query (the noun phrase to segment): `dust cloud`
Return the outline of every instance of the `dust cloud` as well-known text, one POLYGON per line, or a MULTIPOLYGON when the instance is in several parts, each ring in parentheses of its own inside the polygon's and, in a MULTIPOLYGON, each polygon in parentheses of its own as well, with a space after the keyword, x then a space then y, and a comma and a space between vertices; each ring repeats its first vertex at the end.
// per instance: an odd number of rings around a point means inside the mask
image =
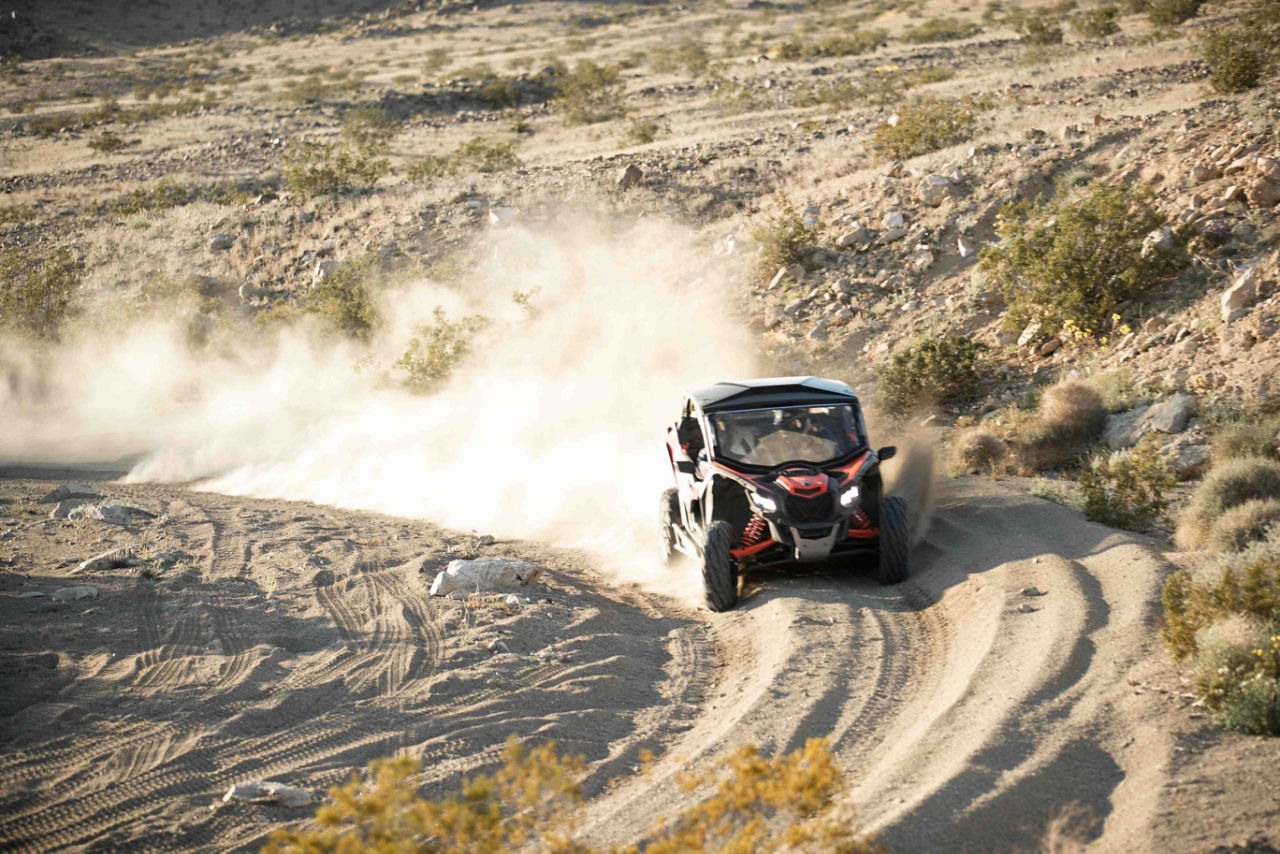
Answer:
POLYGON ((295 327, 268 341, 251 332, 194 353, 176 326, 154 323, 77 336, 43 360, 7 346, 0 361, 9 381, 0 394, 7 421, 0 429, 0 460, 76 463, 132 457, 127 481, 199 482, 201 488, 226 494, 310 501, 430 520, 444 526, 500 536, 536 538, 596 552, 618 577, 681 595, 697 588, 691 572, 669 573, 657 566, 657 510, 660 491, 671 482, 662 441, 685 388, 754 374, 752 343, 733 310, 726 258, 713 258, 689 231, 667 223, 641 220, 623 229, 605 223, 492 232, 481 263, 454 289, 419 281, 383 292, 384 329, 369 345, 335 344, 295 327), (476 337, 472 354, 443 386, 430 395, 414 395, 389 378, 390 365, 438 304, 456 319, 462 312, 483 314, 492 320, 476 337), (510 299, 516 291, 531 294, 531 312, 510 299))

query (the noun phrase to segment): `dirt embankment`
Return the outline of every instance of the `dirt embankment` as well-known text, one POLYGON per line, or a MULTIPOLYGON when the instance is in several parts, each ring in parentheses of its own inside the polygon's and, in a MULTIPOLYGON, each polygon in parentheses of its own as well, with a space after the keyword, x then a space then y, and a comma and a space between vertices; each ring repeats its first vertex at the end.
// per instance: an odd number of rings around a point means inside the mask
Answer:
POLYGON ((507 734, 553 739, 590 759, 588 838, 602 842, 633 841, 687 797, 673 781, 676 770, 750 741, 773 753, 826 736, 855 784, 848 806, 895 851, 1034 849, 1054 819, 1069 812, 1074 834, 1104 850, 1203 850, 1269 832, 1276 838, 1280 745, 1213 731, 1166 665, 1155 634, 1160 583, 1169 568, 1149 543, 1083 520, 1070 510, 978 481, 951 482, 916 553, 913 578, 898 588, 880 588, 865 573, 830 567, 753 576, 737 611, 711 616, 654 595, 605 585, 582 556, 507 541, 480 547, 484 553, 528 559, 549 569, 549 585, 516 592, 526 603, 436 601, 425 594, 432 573, 475 540, 416 522, 307 504, 222 497, 177 486, 97 485, 158 514, 129 528, 24 513, 56 481, 11 479, 0 482, 6 509, 3 653, 6 689, 0 731, 0 842, 14 848, 251 849, 273 827, 309 812, 219 801, 231 784, 250 779, 275 779, 319 794, 371 758, 403 751, 422 757, 435 791, 493 760, 507 734), (119 544, 180 553, 180 562, 149 579, 128 568, 75 576, 70 561, 119 544), (97 587, 97 599, 57 606, 47 595, 72 583, 97 587), (650 774, 636 775, 642 748, 659 756, 650 774))

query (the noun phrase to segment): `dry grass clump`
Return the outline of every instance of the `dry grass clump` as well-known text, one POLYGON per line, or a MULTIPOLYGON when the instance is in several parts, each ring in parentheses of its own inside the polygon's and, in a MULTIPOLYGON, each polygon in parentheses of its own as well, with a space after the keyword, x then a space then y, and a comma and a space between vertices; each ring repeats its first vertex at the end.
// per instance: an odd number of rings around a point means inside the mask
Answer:
MULTIPOLYGON (((583 796, 579 780, 588 770, 582 757, 561 757, 553 743, 529 749, 513 736, 503 752, 503 766, 492 774, 464 780, 460 792, 432 801, 419 795, 413 778, 422 766, 411 756, 374 761, 364 782, 354 775, 346 785, 330 789, 328 802, 317 809, 314 830, 274 830, 264 851, 270 854, 335 851, 358 853, 380 851, 467 851, 481 854, 525 850, 587 854, 596 850, 574 839, 583 796)), ((748 744, 702 773, 681 775, 680 782, 687 791, 712 790, 701 802, 666 821, 643 848, 651 854, 703 851, 840 851, 855 854, 880 850, 846 816, 836 816, 836 801, 847 785, 824 739, 812 739, 802 749, 769 759, 748 744)))
POLYGON ((1241 421, 1225 426, 1212 438, 1212 460, 1217 461, 1245 457, 1262 457, 1280 460, 1280 415, 1274 415, 1252 420, 1241 421))
POLYGON ((1280 462, 1256 457, 1246 457, 1226 461, 1212 469, 1196 490, 1178 522, 1175 540, 1180 548, 1202 548, 1208 541, 1210 532, 1214 524, 1226 511, 1250 501, 1280 498, 1280 462))
POLYGON ((1007 449, 1003 438, 986 428, 976 427, 963 432, 955 439, 951 449, 952 467, 957 473, 980 474, 994 474, 1007 456, 1007 449))
POLYGON ((1253 499, 1228 509, 1214 521, 1209 531, 1207 541, 1210 550, 1221 553, 1241 551, 1251 543, 1266 539, 1272 526, 1280 520, 1280 499, 1253 499))
POLYGON ((1102 432, 1106 414, 1098 388, 1090 382, 1076 379, 1066 379, 1045 390, 1040 402, 1037 423, 1031 430, 1021 449, 1024 465, 1034 471, 1059 468, 1078 460, 1090 445, 1095 444, 1102 432))

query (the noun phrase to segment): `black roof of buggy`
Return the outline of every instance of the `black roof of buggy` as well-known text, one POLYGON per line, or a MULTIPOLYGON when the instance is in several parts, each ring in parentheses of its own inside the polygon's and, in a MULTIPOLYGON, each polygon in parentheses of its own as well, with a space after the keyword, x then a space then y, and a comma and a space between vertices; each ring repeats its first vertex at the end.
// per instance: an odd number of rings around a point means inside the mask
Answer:
POLYGON ((857 398, 846 383, 811 376, 768 378, 719 383, 690 392, 691 399, 705 412, 791 406, 857 403, 857 398))

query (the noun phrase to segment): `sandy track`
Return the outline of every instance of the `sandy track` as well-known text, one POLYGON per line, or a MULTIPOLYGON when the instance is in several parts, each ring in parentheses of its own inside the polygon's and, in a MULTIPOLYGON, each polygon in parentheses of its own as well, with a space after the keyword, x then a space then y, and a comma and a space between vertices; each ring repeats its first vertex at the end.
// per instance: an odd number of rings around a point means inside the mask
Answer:
MULTIPOLYGON (((147 538, 155 548, 183 548, 191 561, 152 583, 121 569, 84 580, 103 592, 87 606, 43 610, 19 592, 60 587, 69 567, 3 577, 5 695, 0 725, 0 848, 253 849, 271 827, 309 812, 217 802, 232 782, 278 779, 319 793, 373 757, 404 751, 423 757, 428 787, 437 791, 493 761, 508 733, 551 738, 590 759, 588 837, 599 842, 632 842, 687 798, 673 781, 678 768, 752 741, 769 751, 793 750, 810 737, 827 736, 855 784, 849 803, 890 848, 901 851, 1034 849, 1049 822, 1070 804, 1088 816, 1076 830, 1104 850, 1184 849, 1178 803, 1188 780, 1213 780, 1170 726, 1171 695, 1136 687, 1165 677, 1153 627, 1165 565, 1142 541, 1088 522, 1069 510, 980 482, 961 481, 943 497, 908 584, 881 589, 866 574, 839 567, 754 575, 738 609, 722 616, 693 612, 658 596, 602 583, 582 557, 510 542, 487 549, 547 565, 553 582, 517 614, 428 598, 425 584, 459 536, 395 518, 287 502, 235 499, 172 487, 103 485, 104 490, 150 504, 167 516, 141 531, 63 522, 11 525, 14 554, 36 566, 56 566, 55 555, 147 538), (636 775, 644 748, 660 757, 649 775, 636 775), (53 669, 29 665, 50 650, 59 657, 53 669)), ((1273 762, 1252 806, 1224 798, 1223 808, 1265 824, 1278 814, 1265 796, 1280 780, 1273 762)), ((38 496, 50 482, 5 479, 0 484, 10 502, 38 496)), ((1201 729, 1201 752, 1230 748, 1201 729)), ((1212 822, 1194 830, 1203 841, 1225 838, 1212 822)))

